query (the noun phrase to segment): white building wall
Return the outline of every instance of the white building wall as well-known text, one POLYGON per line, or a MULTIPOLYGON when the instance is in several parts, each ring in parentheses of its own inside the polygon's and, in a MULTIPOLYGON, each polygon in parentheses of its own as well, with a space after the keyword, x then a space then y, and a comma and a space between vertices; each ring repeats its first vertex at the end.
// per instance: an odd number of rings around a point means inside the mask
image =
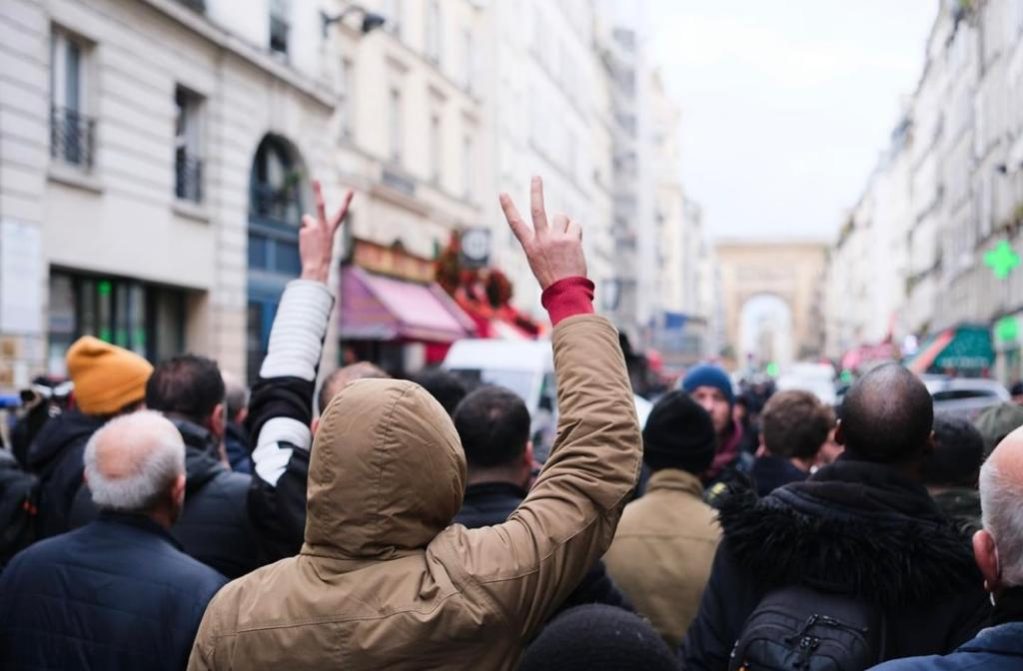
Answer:
MULTIPOLYGON (((329 157, 319 140, 327 134, 333 103, 330 83, 270 56, 265 40, 253 39, 256 21, 268 22, 266 15, 234 3, 211 3, 211 15, 203 16, 177 2, 100 0, 40 3, 13 0, 0 6, 0 55, 6 90, 0 97, 0 137, 17 152, 2 151, 0 216, 35 228, 41 240, 37 280, 43 287, 37 332, 30 337, 0 329, 0 336, 17 343, 14 366, 20 374, 0 379, 0 387, 24 385, 27 372, 47 368, 60 373, 62 352, 46 352, 46 280, 53 268, 115 276, 179 288, 186 292, 186 348, 217 358, 224 369, 240 374, 245 366, 246 248, 249 174, 256 145, 266 133, 276 133, 293 143, 310 174, 329 175, 329 157), (49 157, 50 55, 51 26, 71 34, 86 44, 83 113, 95 119, 95 159, 87 172, 49 157), (179 84, 202 96, 200 156, 203 160, 203 202, 197 206, 174 197, 174 91, 179 84)), ((296 17, 319 21, 317 5, 299 2, 293 8, 296 17)), ((336 196, 338 190, 328 178, 328 189, 336 196)))

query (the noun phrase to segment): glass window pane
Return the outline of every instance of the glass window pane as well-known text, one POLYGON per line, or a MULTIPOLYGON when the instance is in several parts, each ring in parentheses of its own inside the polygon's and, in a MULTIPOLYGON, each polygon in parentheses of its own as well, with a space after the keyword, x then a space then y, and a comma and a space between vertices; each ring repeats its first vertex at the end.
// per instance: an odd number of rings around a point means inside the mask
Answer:
POLYGON ((79 334, 96 336, 99 330, 96 295, 96 288, 95 283, 91 280, 82 280, 79 285, 79 297, 81 308, 79 319, 79 334))
POLYGON ((275 270, 280 273, 290 275, 298 275, 301 271, 301 265, 298 247, 297 243, 282 241, 277 241, 275 245, 275 270))
POLYGON ((113 343, 121 347, 128 347, 129 325, 129 306, 128 285, 122 282, 118 282, 114 284, 114 320, 113 343))
POLYGON ((129 317, 128 324, 130 349, 143 357, 147 352, 146 346, 147 342, 146 321, 146 292, 142 284, 134 283, 129 287, 129 317))
POLYGON ((81 102, 80 98, 81 90, 81 50, 78 44, 67 40, 66 45, 65 97, 65 105, 67 109, 76 112, 81 109, 81 102))
POLYGON ((247 308, 246 329, 247 377, 250 384, 254 383, 258 376, 259 369, 264 355, 262 331, 263 315, 262 304, 255 301, 249 301, 247 308))
POLYGON ((250 269, 267 269, 268 264, 267 243, 266 238, 260 235, 250 233, 248 237, 248 264, 250 269))
POLYGON ((97 338, 110 343, 113 339, 113 285, 111 281, 105 279, 97 282, 97 338))

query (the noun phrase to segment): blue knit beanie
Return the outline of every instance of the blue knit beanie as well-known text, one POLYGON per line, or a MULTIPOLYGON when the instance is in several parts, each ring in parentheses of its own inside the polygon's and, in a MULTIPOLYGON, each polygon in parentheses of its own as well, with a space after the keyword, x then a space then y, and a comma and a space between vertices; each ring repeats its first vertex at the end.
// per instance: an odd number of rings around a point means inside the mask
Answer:
POLYGON ((734 405, 735 397, 730 377, 721 367, 711 364, 703 364, 690 369, 683 379, 681 386, 682 390, 690 394, 700 387, 704 386, 717 388, 722 392, 730 405, 734 405))

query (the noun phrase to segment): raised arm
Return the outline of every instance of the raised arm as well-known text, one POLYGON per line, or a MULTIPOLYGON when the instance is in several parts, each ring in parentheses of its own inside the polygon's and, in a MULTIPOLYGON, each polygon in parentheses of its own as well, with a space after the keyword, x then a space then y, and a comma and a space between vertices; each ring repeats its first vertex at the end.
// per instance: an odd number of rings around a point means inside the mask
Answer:
POLYGON ((293 555, 300 549, 304 531, 306 494, 314 391, 317 372, 334 298, 327 285, 332 259, 334 238, 345 217, 353 194, 348 191, 339 210, 331 217, 327 216, 320 183, 313 182, 317 216, 305 215, 298 238, 302 272, 300 278, 289 283, 282 296, 271 331, 267 353, 252 391, 247 427, 254 440, 253 460, 254 474, 249 494, 249 509, 254 523, 260 531, 271 560, 293 555))
POLYGON ((559 415, 557 435, 551 456, 528 497, 503 525, 469 531, 459 526, 449 528, 431 548, 464 566, 467 576, 498 602, 522 637, 529 637, 574 588, 610 543, 623 507, 639 476, 641 441, 630 385, 616 331, 606 319, 592 314, 592 285, 587 278, 579 224, 561 214, 547 222, 541 181, 534 179, 531 191, 532 227, 526 225, 508 196, 500 198, 507 220, 522 246, 543 292, 543 301, 555 325, 553 339, 559 415))

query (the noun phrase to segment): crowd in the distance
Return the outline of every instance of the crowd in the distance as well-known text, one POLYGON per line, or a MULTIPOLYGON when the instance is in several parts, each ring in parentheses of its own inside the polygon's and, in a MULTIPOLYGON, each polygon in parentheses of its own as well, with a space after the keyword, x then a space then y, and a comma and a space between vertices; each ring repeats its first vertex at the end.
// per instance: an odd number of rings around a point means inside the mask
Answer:
POLYGON ((288 285, 280 301, 266 355, 251 394, 204 356, 181 355, 155 365, 112 345, 84 336, 67 352, 75 408, 34 423, 25 446, 0 453, 0 515, 12 521, 0 537, 0 663, 3 669, 743 669, 882 669, 886 671, 1023 668, 1023 430, 1023 407, 993 408, 976 422, 934 416, 932 399, 919 379, 897 364, 878 367, 852 386, 836 414, 807 392, 777 392, 768 400, 737 397, 728 374, 714 365, 697 366, 655 404, 641 430, 619 337, 609 322, 594 313, 578 223, 562 214, 548 219, 538 178, 532 185, 529 226, 506 195, 500 203, 540 286, 553 329, 559 422, 554 445, 542 469, 534 457, 528 409, 517 395, 493 385, 469 389, 457 378, 437 370, 403 381, 366 362, 331 371, 316 385, 333 297, 328 287, 334 241, 352 196, 330 217, 316 184, 317 214, 305 217, 300 234, 301 277, 288 285))

